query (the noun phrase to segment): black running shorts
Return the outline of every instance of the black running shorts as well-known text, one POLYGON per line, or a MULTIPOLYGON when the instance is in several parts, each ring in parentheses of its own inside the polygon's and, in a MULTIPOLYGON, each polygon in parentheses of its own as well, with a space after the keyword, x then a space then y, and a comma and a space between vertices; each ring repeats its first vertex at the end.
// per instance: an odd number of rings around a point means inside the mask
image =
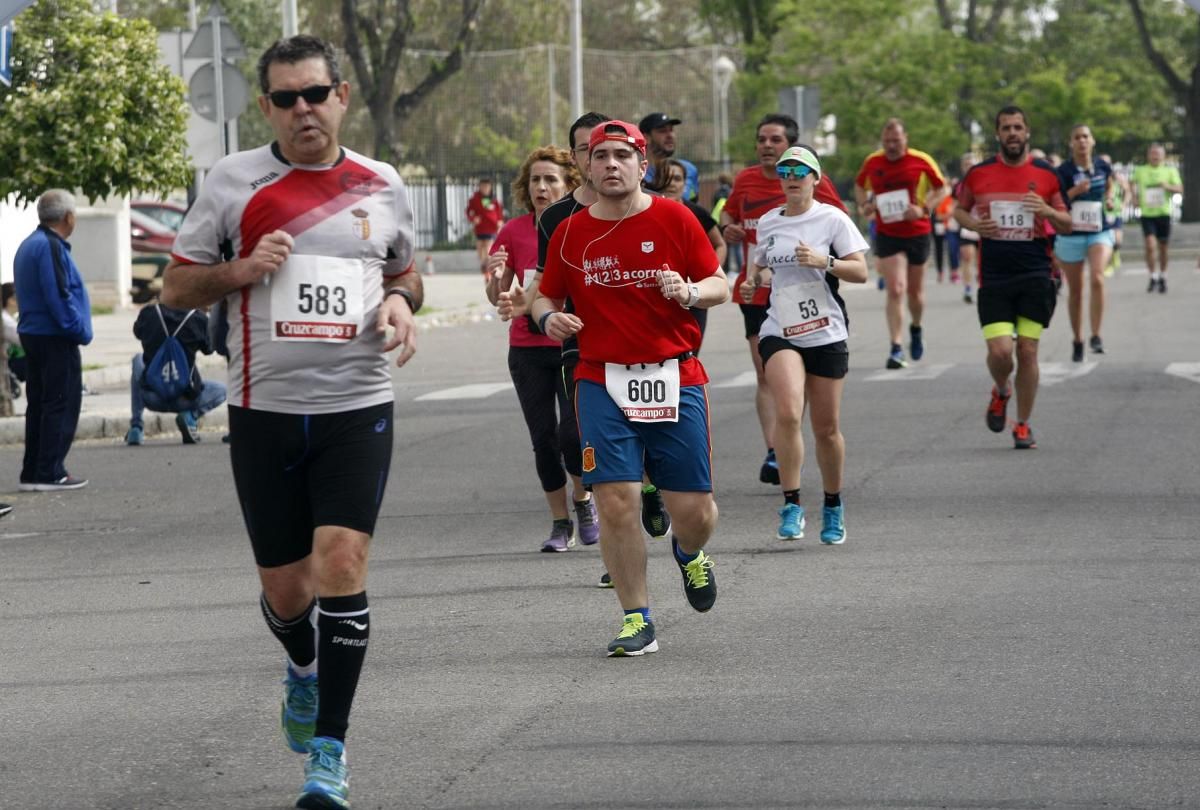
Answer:
POLYGON ((790 350, 800 354, 806 373, 815 376, 836 379, 843 379, 848 371, 848 346, 845 340, 825 345, 809 347, 799 347, 787 340, 777 336, 768 336, 760 339, 759 352, 765 366, 772 356, 781 351, 790 350))
POLYGON ((885 258, 902 252, 906 255, 909 265, 924 265, 928 260, 930 252, 930 239, 928 234, 909 238, 893 237, 878 233, 875 238, 875 253, 878 258, 885 258))
POLYGON ((990 281, 978 288, 977 309, 981 326, 997 323, 1016 324, 1021 316, 1045 327, 1049 326, 1057 301, 1057 290, 1052 280, 1045 276, 1030 276, 1006 282, 990 281))
POLYGON ((1158 242, 1165 243, 1169 241, 1172 223, 1169 215, 1153 217, 1141 217, 1140 222, 1144 237, 1155 237, 1158 242))
POLYGON ((389 402, 355 411, 313 415, 296 415, 229 407, 231 459, 237 493, 257 564, 268 569, 298 561, 311 554, 314 529, 321 526, 338 526, 373 535, 390 468, 393 438, 393 404, 389 402))
POLYGON ((738 304, 743 316, 745 332, 745 336, 747 339, 758 336, 762 325, 765 321, 767 317, 768 306, 764 305, 760 305, 738 304))

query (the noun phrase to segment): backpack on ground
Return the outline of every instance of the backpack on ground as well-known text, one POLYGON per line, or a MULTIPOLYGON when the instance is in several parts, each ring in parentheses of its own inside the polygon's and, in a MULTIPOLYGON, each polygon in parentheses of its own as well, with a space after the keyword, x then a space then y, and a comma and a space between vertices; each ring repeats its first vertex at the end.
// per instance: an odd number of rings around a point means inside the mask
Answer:
POLYGON ((165 402, 171 402, 188 392, 191 386, 192 371, 188 363, 187 353, 177 336, 187 321, 196 310, 189 310, 174 332, 169 331, 162 313, 160 305, 156 303, 155 308, 166 337, 145 369, 143 380, 144 385, 155 393, 165 402))

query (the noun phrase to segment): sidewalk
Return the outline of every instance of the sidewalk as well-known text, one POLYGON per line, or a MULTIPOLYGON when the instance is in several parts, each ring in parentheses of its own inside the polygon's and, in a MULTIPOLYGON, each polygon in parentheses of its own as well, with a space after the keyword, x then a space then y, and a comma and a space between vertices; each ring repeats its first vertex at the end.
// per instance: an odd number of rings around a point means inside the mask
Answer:
MULTIPOLYGON (((81 350, 85 390, 75 439, 122 438, 129 426, 131 358, 141 347, 131 332, 140 307, 132 307, 93 317, 94 340, 81 350)), ((419 329, 426 330, 494 317, 494 311, 487 301, 479 273, 469 272, 440 272, 424 277, 425 305, 417 317, 419 329)), ((24 442, 26 398, 14 400, 15 417, 0 417, 0 444, 19 444, 24 442)), ((177 433, 174 413, 162 414, 146 411, 144 420, 145 434, 177 433)), ((223 357, 198 355, 197 362, 205 378, 225 381, 226 367, 223 357)), ((201 429, 222 430, 227 426, 227 410, 223 405, 205 416, 201 422, 201 429)))

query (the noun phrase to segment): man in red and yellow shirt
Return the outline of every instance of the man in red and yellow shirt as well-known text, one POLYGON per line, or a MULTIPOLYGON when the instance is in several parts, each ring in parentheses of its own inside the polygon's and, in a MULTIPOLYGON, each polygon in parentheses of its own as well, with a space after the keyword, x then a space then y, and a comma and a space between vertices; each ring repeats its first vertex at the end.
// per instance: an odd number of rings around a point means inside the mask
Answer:
POLYGON ((923 336, 921 324, 924 306, 923 275, 929 254, 931 225, 930 213, 950 190, 937 164, 928 154, 908 147, 907 135, 903 122, 896 117, 886 121, 881 137, 882 147, 866 158, 856 177, 855 193, 858 207, 865 217, 876 217, 875 251, 880 272, 887 284, 886 318, 892 344, 886 367, 896 369, 907 366, 901 345, 902 323, 902 300, 907 296, 910 318, 910 352, 913 360, 920 360, 924 352, 923 336))
POLYGON ((711 307, 728 300, 728 285, 706 234, 688 209, 676 201, 648 196, 640 187, 646 167, 646 140, 636 126, 619 120, 597 124, 589 139, 589 178, 600 199, 561 224, 552 235, 531 314, 544 334, 558 341, 577 335, 579 350, 576 403, 583 456, 583 481, 593 488, 602 526, 601 551, 625 616, 620 634, 608 646, 609 655, 637 655, 658 650, 646 584, 646 553, 640 516, 643 466, 661 492, 672 519, 672 546, 688 602, 698 611, 708 611, 716 601, 713 561, 702 551, 716 527, 717 511, 712 489, 706 373, 695 353, 700 344, 700 330, 688 307, 711 307), (565 298, 572 300, 574 313, 561 311, 565 298))

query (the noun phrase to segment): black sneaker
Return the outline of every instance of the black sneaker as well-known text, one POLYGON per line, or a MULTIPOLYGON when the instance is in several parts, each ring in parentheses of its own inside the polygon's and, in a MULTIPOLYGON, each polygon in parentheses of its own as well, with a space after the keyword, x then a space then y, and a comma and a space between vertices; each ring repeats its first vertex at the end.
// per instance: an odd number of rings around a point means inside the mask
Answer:
MULTIPOLYGON (((28 485, 32 491, 50 492, 57 491, 67 491, 80 489, 86 487, 89 483, 87 479, 78 479, 67 475, 53 482, 39 482, 28 485)), ((23 490, 26 485, 22 485, 23 490)))
POLYGON ((1082 341, 1073 341, 1072 346, 1072 361, 1078 363, 1084 361, 1084 345, 1082 341))
POLYGON ((1158 292, 1161 294, 1165 294, 1167 291, 1167 287, 1165 277, 1161 277, 1157 283, 1158 292))
MULTIPOLYGON (((693 561, 686 564, 679 563, 677 556, 675 560, 681 571, 685 595, 690 605, 698 612, 707 612, 716 601, 717 589, 715 580, 714 561, 701 550, 693 561)), ((672 553, 679 546, 673 538, 672 543, 672 553)))
POLYGON ((643 489, 642 502, 641 521, 644 529, 653 539, 663 539, 668 536, 671 529, 670 515, 666 512, 661 495, 655 487, 648 492, 643 489))
POLYGON ((14 508, 12 505, 5 503, 0 503, 0 517, 4 517, 12 512, 14 508))
POLYGON ((608 646, 608 653, 609 657, 637 656, 658 651, 658 646, 655 636, 655 631, 653 623, 644 619, 642 613, 631 613, 624 617, 622 629, 618 635, 608 646))
POLYGON ((768 452, 764 460, 760 469, 760 482, 776 486, 780 484, 779 470, 777 460, 773 450, 768 452))
POLYGON ((923 332, 922 327, 916 326, 910 326, 910 356, 913 361, 918 361, 922 359, 924 353, 923 332))
POLYGON ((1026 423, 1017 423, 1012 433, 1015 449, 1037 449, 1037 444, 1030 428, 1026 423))
POLYGON ((893 344, 890 350, 888 358, 885 364, 887 369, 901 369, 906 368, 908 364, 904 357, 903 351, 899 344, 893 344))
POLYGON ((1149 293, 1155 292, 1158 287, 1158 280, 1151 276, 1148 286, 1147 291, 1149 293))
POLYGON ((604 572, 600 578, 597 587, 602 588, 614 588, 609 572, 604 572))
POLYGON ((1104 349, 1101 338, 1099 336, 1093 335, 1088 342, 1092 353, 1099 354, 1104 354, 1104 349))
POLYGON ((180 431, 182 438, 183 444, 197 444, 200 440, 199 434, 193 417, 187 411, 178 413, 175 419, 175 423, 180 431))

